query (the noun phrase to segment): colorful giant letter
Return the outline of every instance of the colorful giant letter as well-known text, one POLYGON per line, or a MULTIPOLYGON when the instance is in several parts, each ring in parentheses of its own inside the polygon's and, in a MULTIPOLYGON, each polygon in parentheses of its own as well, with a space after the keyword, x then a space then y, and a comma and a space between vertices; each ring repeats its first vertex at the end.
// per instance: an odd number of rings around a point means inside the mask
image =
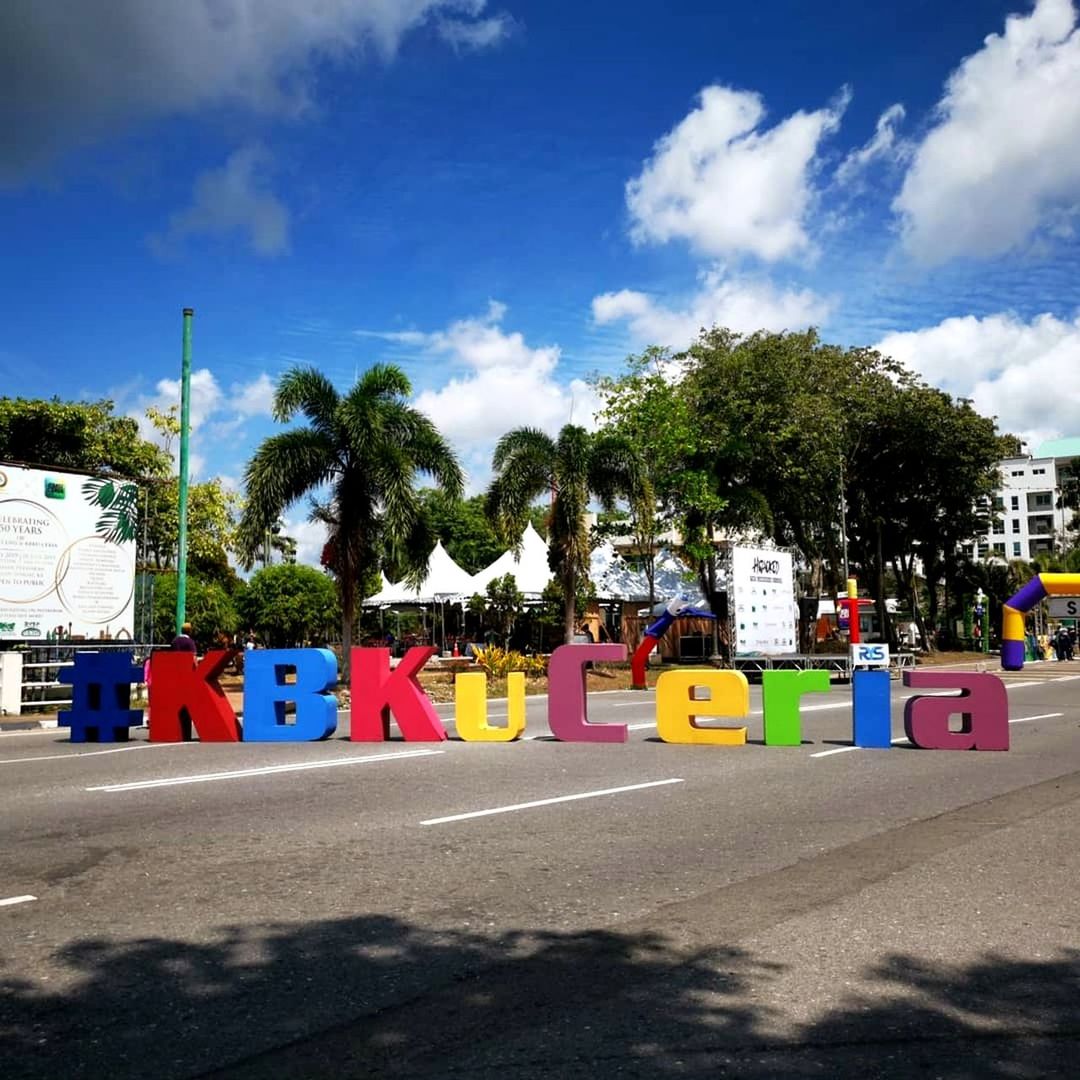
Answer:
POLYGON ((507 676, 508 717, 506 726, 492 726, 487 723, 487 675, 481 672, 459 673, 455 680, 455 726, 458 736, 465 741, 510 742, 520 738, 525 728, 525 677, 523 672, 510 672, 507 676))
POLYGON ((589 724, 587 717, 585 664, 590 661, 621 661, 626 659, 626 646, 621 644, 562 645, 552 653, 549 663, 548 719, 550 728, 555 738, 564 741, 601 742, 627 742, 628 730, 626 724, 589 724))
POLYGON ((987 673, 906 671, 904 675, 904 685, 918 689, 957 689, 963 692, 957 696, 923 696, 910 698, 905 707, 905 731, 908 738, 915 746, 926 749, 957 750, 1009 750, 1008 700, 1004 682, 995 676, 987 673), (949 731, 949 716, 962 714, 962 725, 960 731, 949 731))
POLYGON ((149 736, 151 742, 169 742, 190 741, 193 727, 202 742, 237 742, 241 738, 236 716, 217 679, 234 654, 228 650, 215 650, 207 653, 200 663, 192 652, 155 651, 151 657, 149 736))
POLYGON ((806 692, 826 693, 832 688, 829 672, 821 670, 801 671, 765 671, 762 677, 765 744, 769 746, 789 745, 797 746, 801 744, 800 700, 806 692))
POLYGON ((327 738, 335 732, 337 725, 337 698, 327 691, 337 681, 337 659, 329 649, 249 650, 246 656, 244 675, 244 714, 243 734, 245 742, 282 742, 315 741, 327 738), (286 702, 295 702, 294 723, 287 722, 286 702), (285 675, 291 669, 295 669, 295 684, 285 683, 285 675))
POLYGON ((656 685, 656 715, 658 735, 666 743, 699 745, 745 745, 747 732, 746 727, 701 727, 696 722, 697 717, 745 717, 749 712, 749 685, 744 673, 728 670, 703 669, 670 671, 661 674, 656 685), (699 687, 707 689, 711 696, 706 700, 695 700, 694 691, 699 687))
POLYGON ((353 648, 351 654, 351 699, 350 738, 354 741, 375 742, 389 740, 392 713, 406 741, 444 741, 447 733, 430 699, 423 690, 415 676, 437 649, 433 647, 413 647, 408 650, 395 669, 391 669, 389 648, 353 648))
POLYGON ((863 748, 891 748, 890 674, 885 670, 856 670, 853 675, 853 745, 863 748))
POLYGON ((108 653, 76 652, 73 667, 60 669, 57 681, 72 685, 72 709, 58 713, 57 725, 70 728, 71 743, 128 741, 130 726, 142 723, 142 711, 129 709, 131 684, 141 680, 141 670, 133 664, 132 654, 125 652, 108 653))

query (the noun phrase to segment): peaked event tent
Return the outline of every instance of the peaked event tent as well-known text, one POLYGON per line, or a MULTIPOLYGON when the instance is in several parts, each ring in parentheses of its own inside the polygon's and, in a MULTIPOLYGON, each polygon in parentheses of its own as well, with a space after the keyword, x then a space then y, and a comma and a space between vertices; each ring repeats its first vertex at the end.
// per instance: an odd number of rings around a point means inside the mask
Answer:
POLYGON ((472 577, 451 558, 440 541, 436 545, 429 559, 428 574, 418 590, 412 590, 403 582, 393 585, 383 577, 383 586, 378 593, 364 601, 364 606, 378 606, 398 604, 425 604, 471 596, 475 590, 472 577))
POLYGON ((548 549, 546 541, 542 539, 530 523, 522 535, 520 556, 515 556, 512 550, 506 552, 486 568, 478 572, 472 579, 471 595, 475 593, 485 594, 489 582, 508 573, 514 576, 518 590, 528 598, 539 598, 552 576, 548 563, 548 549))

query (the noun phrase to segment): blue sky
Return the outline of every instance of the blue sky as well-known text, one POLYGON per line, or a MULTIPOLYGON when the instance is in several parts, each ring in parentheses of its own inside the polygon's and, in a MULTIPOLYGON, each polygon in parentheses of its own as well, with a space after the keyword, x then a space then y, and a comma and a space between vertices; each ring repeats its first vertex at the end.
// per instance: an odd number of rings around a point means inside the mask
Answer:
POLYGON ((1070 0, 906 0, 889 5, 768 0, 753 3, 524 0, 137 0, 9 0, 0 11, 0 201, 4 224, 0 258, 0 372, 6 394, 112 397, 125 412, 173 400, 179 365, 180 308, 195 307, 196 468, 236 480, 253 445, 273 428, 267 412, 273 379, 292 363, 315 363, 343 386, 372 360, 395 360, 408 370, 422 406, 447 430, 479 486, 494 437, 511 425, 588 420, 593 404, 585 379, 648 344, 685 345, 700 322, 778 329, 816 325, 833 342, 879 345, 1035 442, 1080 431, 1080 333, 1076 220, 1080 202, 1080 33, 1070 0))

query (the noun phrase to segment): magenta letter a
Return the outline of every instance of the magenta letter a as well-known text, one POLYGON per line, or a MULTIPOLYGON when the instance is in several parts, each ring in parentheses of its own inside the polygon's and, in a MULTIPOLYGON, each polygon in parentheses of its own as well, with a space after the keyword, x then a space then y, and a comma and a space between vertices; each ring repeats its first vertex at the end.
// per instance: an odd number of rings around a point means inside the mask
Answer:
POLYGON ((1008 699, 1002 679, 987 673, 904 671, 904 685, 917 689, 956 689, 963 692, 958 696, 923 696, 910 698, 905 707, 905 733, 914 746, 927 749, 956 750, 1009 750, 1008 699), (962 725, 959 731, 949 731, 949 716, 962 714, 962 725))

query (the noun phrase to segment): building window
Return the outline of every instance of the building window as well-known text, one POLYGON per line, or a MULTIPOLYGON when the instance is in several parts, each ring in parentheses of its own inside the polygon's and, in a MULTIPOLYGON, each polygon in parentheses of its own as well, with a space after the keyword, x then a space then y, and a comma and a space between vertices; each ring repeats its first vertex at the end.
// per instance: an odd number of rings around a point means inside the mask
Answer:
POLYGON ((1023 477, 1025 474, 1023 470, 1019 470, 1017 471, 1012 471, 1011 474, 1012 477, 1023 477))
POLYGON ((1014 542, 1012 546, 1013 557, 1020 557, 1021 553, 1021 544, 1018 542, 1014 542))
POLYGON ((1011 525, 1011 530, 1013 534, 1018 534, 1021 530, 1021 524, 1020 520, 1013 518, 1011 525))
POLYGON ((1004 504, 1002 496, 995 496, 993 500, 993 506, 994 510, 998 511, 1002 511, 1004 508, 1004 504))
POLYGON ((1036 468, 1032 470, 1032 475, 1045 475, 1047 469, 1043 468, 1036 468))
POLYGON ((1019 496, 1013 495, 1010 501, 1012 510, 1019 510, 1019 496))
POLYGON ((1034 496, 1034 505, 1040 507, 1051 507, 1051 494, 1047 492, 1045 493, 1036 493, 1034 496))
POLYGON ((997 535, 1003 535, 1005 532, 1005 528, 1004 521, 999 521, 993 522, 993 533, 997 535))
POLYGON ((994 543, 993 548, 994 554, 1000 556, 1004 556, 1005 552, 1005 543, 994 543))

